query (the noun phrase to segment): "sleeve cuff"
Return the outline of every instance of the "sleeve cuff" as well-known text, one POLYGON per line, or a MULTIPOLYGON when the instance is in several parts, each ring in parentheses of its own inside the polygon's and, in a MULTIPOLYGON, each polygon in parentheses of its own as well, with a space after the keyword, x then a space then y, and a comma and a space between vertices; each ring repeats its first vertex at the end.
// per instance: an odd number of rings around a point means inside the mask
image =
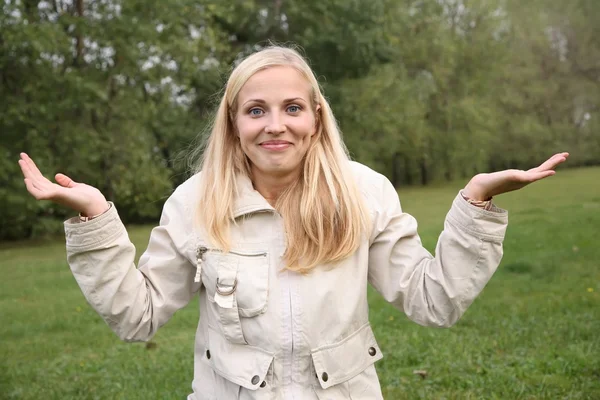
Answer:
POLYGON ((447 216, 447 221, 482 239, 497 242, 502 242, 504 238, 508 222, 508 212, 492 204, 492 209, 488 211, 470 204, 459 193, 454 200, 451 208, 447 216))
POLYGON ((64 226, 66 237, 66 242, 67 248, 77 248, 83 250, 101 247, 109 243, 117 236, 127 231, 126 230, 119 216, 114 203, 110 202, 111 206, 109 210, 100 216, 88 222, 81 222, 78 216, 69 219, 64 222, 64 226))

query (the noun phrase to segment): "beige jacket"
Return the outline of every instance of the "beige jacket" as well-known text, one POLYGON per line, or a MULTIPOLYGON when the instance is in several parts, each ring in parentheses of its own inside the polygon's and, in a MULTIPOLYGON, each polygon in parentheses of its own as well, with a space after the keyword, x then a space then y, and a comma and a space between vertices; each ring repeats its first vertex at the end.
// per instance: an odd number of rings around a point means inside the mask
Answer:
POLYGON ((422 247, 415 219, 402 211, 396 190, 385 177, 358 163, 351 164, 372 216, 372 230, 355 253, 334 268, 321 266, 306 276, 282 270, 281 259, 285 249, 285 236, 282 218, 252 186, 248 178, 240 178, 242 193, 235 206, 236 224, 232 230, 234 248, 228 255, 210 248, 204 236, 194 229, 191 215, 196 203, 196 189, 202 183, 198 174, 177 188, 165 204, 159 226, 152 231, 148 247, 139 262, 139 269, 134 264, 135 251, 115 208, 95 220, 80 224, 76 218, 65 222, 68 258, 73 273, 86 298, 119 337, 127 341, 146 341, 199 291, 200 318, 196 333, 193 390, 187 400, 270 399, 328 400, 349 399, 382 399, 382 394, 373 363, 383 357, 368 322, 367 282, 413 321, 423 325, 448 327, 456 322, 490 279, 501 260, 503 239, 507 224, 507 213, 503 210, 486 211, 470 205, 459 194, 453 202, 437 245, 435 258, 422 247))

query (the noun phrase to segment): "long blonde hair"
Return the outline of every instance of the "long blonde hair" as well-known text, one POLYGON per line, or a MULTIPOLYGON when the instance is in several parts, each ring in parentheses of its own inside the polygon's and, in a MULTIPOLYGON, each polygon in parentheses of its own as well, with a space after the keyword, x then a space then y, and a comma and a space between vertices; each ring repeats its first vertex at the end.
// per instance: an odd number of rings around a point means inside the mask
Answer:
POLYGON ((278 46, 269 46, 247 57, 232 71, 216 114, 205 150, 196 171, 202 175, 197 214, 198 222, 206 232, 211 244, 224 251, 230 250, 230 224, 235 223, 233 209, 238 190, 236 186, 236 175, 243 174, 250 177, 250 162, 242 150, 234 125, 237 108, 237 97, 245 82, 257 72, 273 66, 291 66, 303 75, 311 85, 311 99, 313 111, 320 107, 317 117, 317 131, 306 154, 299 179, 288 187, 277 200, 275 207, 283 217, 286 234, 287 246, 284 256, 285 269, 305 273, 318 265, 342 260, 353 253, 359 246, 368 226, 369 216, 352 174, 348 153, 330 107, 323 95, 315 75, 302 56, 295 50, 278 46))

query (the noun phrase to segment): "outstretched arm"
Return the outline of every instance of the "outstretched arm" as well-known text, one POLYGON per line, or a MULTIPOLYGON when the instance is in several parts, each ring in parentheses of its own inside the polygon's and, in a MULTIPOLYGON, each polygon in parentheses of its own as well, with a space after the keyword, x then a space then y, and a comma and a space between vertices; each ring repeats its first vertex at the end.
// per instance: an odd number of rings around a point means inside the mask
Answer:
MULTIPOLYGON (((381 293, 385 299, 404 312, 412 320, 423 325, 448 327, 455 323, 483 289, 499 265, 503 252, 502 245, 508 221, 507 212, 496 207, 486 210, 469 204, 461 195, 457 195, 446 218, 443 231, 438 240, 434 257, 423 247, 417 231, 416 219, 402 211, 397 193, 389 181, 385 180, 380 204, 375 212, 374 227, 369 254, 369 282, 381 293)), ((554 168, 566 160, 568 154, 562 153, 554 156, 538 167, 528 171, 510 170, 478 175, 472 179, 462 192, 465 196, 475 200, 487 200, 496 195, 521 188, 528 184, 554 174, 554 168)))
POLYGON ((190 261, 193 257, 193 245, 189 217, 190 213, 186 206, 189 195, 181 185, 165 204, 159 226, 153 229, 147 249, 141 257, 138 270, 135 264, 135 249, 119 216, 115 207, 111 207, 99 190, 91 186, 76 182, 62 174, 57 174, 53 183, 43 176, 31 158, 22 152, 19 163, 24 175, 26 188, 37 200, 49 200, 68 207, 87 216, 100 216, 90 221, 82 223, 78 217, 65 221, 67 259, 74 276, 86 299, 119 337, 125 340, 148 340, 179 309, 185 306, 200 286, 194 282, 195 265, 190 261))

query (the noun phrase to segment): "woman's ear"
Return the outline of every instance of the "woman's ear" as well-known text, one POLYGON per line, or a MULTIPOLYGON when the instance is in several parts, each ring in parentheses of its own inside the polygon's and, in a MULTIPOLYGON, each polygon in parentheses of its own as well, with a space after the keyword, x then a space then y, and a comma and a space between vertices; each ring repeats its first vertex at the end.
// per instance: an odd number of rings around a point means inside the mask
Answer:
POLYGON ((317 104, 315 108, 315 118, 314 131, 312 135, 310 136, 312 136, 316 135, 319 131, 321 127, 321 115, 320 110, 321 112, 321 108, 320 104, 317 104))

